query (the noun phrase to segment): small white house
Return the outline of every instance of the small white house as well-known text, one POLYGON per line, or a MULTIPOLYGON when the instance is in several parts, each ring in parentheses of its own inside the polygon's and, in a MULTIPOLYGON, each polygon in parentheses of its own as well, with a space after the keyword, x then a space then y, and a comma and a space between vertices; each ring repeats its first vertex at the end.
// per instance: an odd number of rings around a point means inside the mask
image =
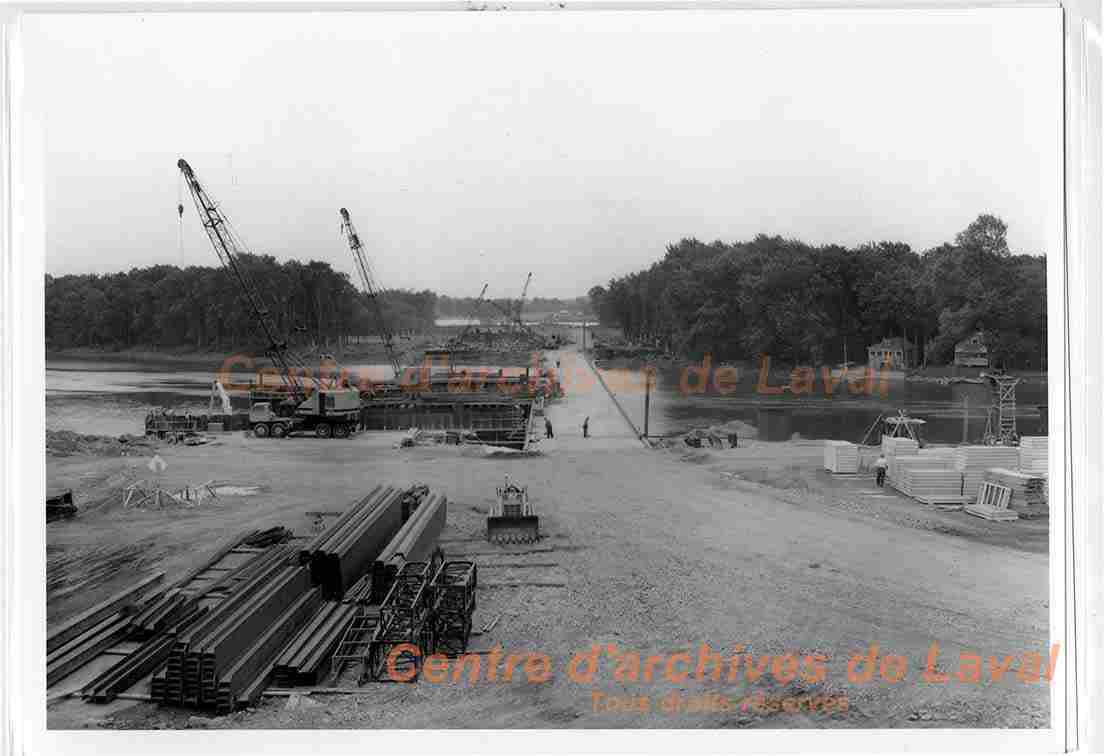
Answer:
POLYGON ((870 367, 877 368, 887 367, 893 369, 907 369, 915 366, 917 359, 916 346, 902 337, 890 337, 868 347, 868 363, 870 367))
POLYGON ((990 360, 983 333, 979 331, 972 336, 959 342, 955 347, 954 364, 960 366, 985 368, 990 366, 990 360))

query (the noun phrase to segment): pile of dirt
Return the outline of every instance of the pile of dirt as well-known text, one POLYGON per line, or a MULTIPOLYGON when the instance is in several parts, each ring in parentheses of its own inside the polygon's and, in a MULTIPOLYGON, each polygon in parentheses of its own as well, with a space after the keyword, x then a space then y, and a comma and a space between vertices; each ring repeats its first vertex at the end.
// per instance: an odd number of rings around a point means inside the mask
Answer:
POLYGON ((750 424, 736 420, 719 424, 696 428, 680 435, 650 441, 653 447, 682 449, 686 447, 699 448, 730 448, 733 433, 738 444, 757 438, 757 429, 750 424))
POLYGON ((46 453, 55 456, 87 455, 98 456, 138 456, 150 454, 157 445, 156 441, 144 436, 133 436, 126 434, 116 437, 82 434, 66 430, 48 430, 46 432, 46 453))

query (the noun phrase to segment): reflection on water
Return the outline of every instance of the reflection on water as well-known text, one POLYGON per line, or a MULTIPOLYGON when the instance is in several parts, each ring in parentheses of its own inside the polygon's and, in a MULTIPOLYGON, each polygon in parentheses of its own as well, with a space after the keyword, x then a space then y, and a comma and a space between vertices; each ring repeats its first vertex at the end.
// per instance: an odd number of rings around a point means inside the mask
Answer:
MULTIPOLYGON (((220 411, 221 403, 217 395, 212 402, 212 381, 222 379, 227 386, 233 410, 240 411, 248 410, 247 384, 257 381, 256 373, 239 371, 220 373, 221 363, 215 363, 208 369, 187 364, 143 363, 121 360, 101 359, 95 360, 49 359, 46 368, 46 427, 102 435, 140 434, 144 432, 144 417, 151 409, 170 408, 178 412, 208 413, 220 411)), ((394 374, 391 366, 383 364, 351 364, 342 366, 355 386, 360 380, 381 381, 391 379, 394 374)), ((524 374, 524 368, 504 368, 505 375, 524 374)), ((491 371, 490 367, 466 366, 473 371, 491 371)), ((279 377, 267 375, 266 383, 279 383, 279 377)))
MULTIPOLYGON (((840 382, 829 396, 818 374, 811 391, 799 395, 760 392, 758 371, 740 370, 735 380, 716 379, 716 372, 703 377, 674 366, 659 367, 650 398, 649 429, 650 435, 676 435, 694 428, 736 420, 757 425, 757 409, 764 404, 791 407, 793 432, 810 439, 832 438, 859 442, 880 414, 904 409, 911 415, 925 420, 924 439, 938 443, 961 442, 964 432, 964 412, 960 400, 953 398, 951 386, 927 381, 906 381, 900 373, 886 374, 884 387, 876 379, 869 392, 851 393, 845 380, 840 382)), ((644 383, 639 369, 599 367, 602 375, 638 428, 644 428, 645 400, 644 383)), ((1017 388, 1017 422, 1021 436, 1045 433, 1037 406, 1046 404, 1046 383, 1039 381, 1023 382, 1017 388)), ((966 437, 975 441, 984 433, 986 421, 984 408, 976 402, 965 415, 966 437)), ((765 386, 778 389, 780 382, 776 378, 765 386)))
MULTIPOLYGON (((706 376, 704 385, 696 375, 684 383, 684 371, 676 365, 659 368, 652 395, 649 428, 652 435, 672 435, 697 427, 737 420, 756 425, 758 407, 764 402, 783 403, 793 409, 792 430, 805 438, 834 438, 859 441, 880 413, 902 409, 927 421, 925 436, 928 441, 947 443, 963 440, 963 412, 948 386, 933 382, 905 381, 900 374, 889 374, 884 399, 875 384, 872 394, 853 395, 843 382, 827 397, 819 375, 811 392, 796 396, 765 396, 758 391, 758 371, 740 370, 735 381, 716 383, 717 373, 706 376)), ((218 363, 207 369, 193 365, 149 364, 109 360, 48 360, 46 374, 46 427, 107 435, 142 433, 145 413, 160 406, 180 411, 209 412, 212 380, 218 376, 218 363)), ((644 386, 639 368, 601 368, 601 372, 639 428, 644 427, 644 386)), ((1038 380, 1022 382, 1017 388, 1019 431, 1026 436, 1043 432, 1037 406, 1046 404, 1046 384, 1038 380)), ((966 418, 966 434, 971 439, 980 438, 985 428, 985 415, 980 402, 973 402, 966 418)), ((346 365, 352 376, 381 380, 392 377, 390 366, 378 364, 346 365)), ((248 400, 245 391, 229 391, 234 410, 247 410, 248 400)), ((257 377, 252 373, 234 372, 231 380, 244 386, 257 377)), ((505 375, 523 374, 524 368, 505 368, 505 375)), ((470 365, 469 370, 492 370, 470 365)))

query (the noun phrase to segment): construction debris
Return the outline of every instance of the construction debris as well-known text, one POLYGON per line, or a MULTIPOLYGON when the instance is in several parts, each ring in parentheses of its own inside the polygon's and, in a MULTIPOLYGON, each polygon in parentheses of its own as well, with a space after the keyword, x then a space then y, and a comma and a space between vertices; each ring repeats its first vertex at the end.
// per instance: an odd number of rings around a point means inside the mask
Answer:
POLYGON ((242 545, 254 548, 266 548, 273 545, 284 543, 292 538, 293 533, 290 530, 282 526, 276 526, 265 530, 257 531, 242 540, 242 545))
POLYGON ((157 445, 155 440, 126 434, 116 437, 82 434, 66 430, 46 430, 46 453, 55 456, 67 456, 81 454, 100 456, 131 456, 149 454, 157 445))
POLYGON ((60 519, 68 519, 74 517, 78 511, 73 501, 73 494, 70 489, 52 496, 47 496, 45 501, 46 521, 51 522, 60 519))

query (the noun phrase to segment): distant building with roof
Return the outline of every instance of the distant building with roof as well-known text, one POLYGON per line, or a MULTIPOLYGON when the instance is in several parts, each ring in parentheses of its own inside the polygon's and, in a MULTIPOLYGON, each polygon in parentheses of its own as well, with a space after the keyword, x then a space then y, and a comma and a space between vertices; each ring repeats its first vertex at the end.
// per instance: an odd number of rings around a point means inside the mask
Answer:
POLYGON ((990 359, 983 333, 979 331, 956 344, 954 354, 954 364, 958 366, 990 368, 990 359))
POLYGON ((874 368, 908 369, 914 367, 917 362, 917 349, 913 343, 902 337, 888 337, 868 347, 868 365, 874 368))

